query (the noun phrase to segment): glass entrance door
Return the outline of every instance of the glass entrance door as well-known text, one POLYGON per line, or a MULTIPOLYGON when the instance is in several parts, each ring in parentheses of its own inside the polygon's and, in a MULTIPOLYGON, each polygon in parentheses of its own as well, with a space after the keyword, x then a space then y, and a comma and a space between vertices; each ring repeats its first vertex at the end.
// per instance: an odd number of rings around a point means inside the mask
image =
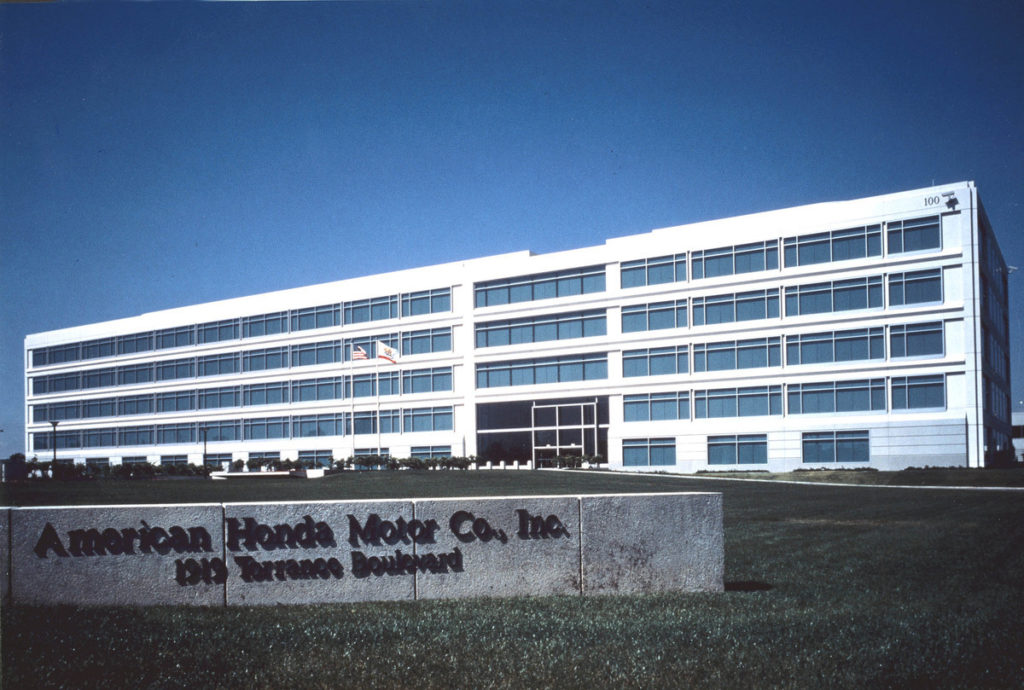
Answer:
POLYGON ((532 457, 535 468, 541 462, 561 456, 592 456, 598 454, 598 429, 597 400, 589 401, 548 404, 533 404, 531 411, 532 428, 532 457))

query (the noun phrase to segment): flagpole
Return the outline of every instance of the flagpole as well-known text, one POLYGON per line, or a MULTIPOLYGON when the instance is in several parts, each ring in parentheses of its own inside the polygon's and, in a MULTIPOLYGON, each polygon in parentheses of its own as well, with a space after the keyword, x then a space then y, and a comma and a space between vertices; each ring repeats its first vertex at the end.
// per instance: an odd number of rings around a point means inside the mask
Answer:
POLYGON ((375 386, 376 398, 377 452, 380 456, 381 446, 380 396, 379 359, 385 359, 392 364, 396 364, 400 356, 398 351, 382 341, 378 340, 375 343, 376 354, 375 359, 375 386))
POLYGON ((379 369, 380 353, 376 353, 379 355, 375 358, 375 381, 376 403, 376 416, 377 438, 377 446, 376 453, 380 458, 381 452, 381 439, 380 416, 380 390, 379 369))
POLYGON ((349 381, 348 390, 350 401, 350 414, 349 427, 350 439, 352 446, 353 470, 356 462, 356 448, 354 435, 355 427, 354 423, 355 403, 354 387, 355 385, 354 377, 355 365, 355 346, 352 347, 352 359, 350 360, 349 381))

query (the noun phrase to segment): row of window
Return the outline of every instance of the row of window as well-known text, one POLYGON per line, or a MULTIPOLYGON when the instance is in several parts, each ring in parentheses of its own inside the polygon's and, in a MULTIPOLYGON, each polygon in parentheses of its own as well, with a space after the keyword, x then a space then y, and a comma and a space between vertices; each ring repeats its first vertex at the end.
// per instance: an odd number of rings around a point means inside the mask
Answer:
POLYGON ((33 406, 33 422, 41 422, 161 413, 172 413, 195 410, 301 402, 449 391, 453 390, 451 366, 426 369, 384 372, 234 386, 42 404, 33 406))
MULTIPOLYGON (((476 326, 476 346, 479 348, 606 335, 605 315, 601 309, 481 323, 476 326)), ((882 280, 881 276, 869 277, 789 287, 785 289, 786 315, 805 315, 882 307, 882 280)), ((692 298, 693 326, 729 323, 779 317, 779 289, 771 289, 692 298)), ((688 323, 688 302, 684 299, 622 306, 621 327, 623 333, 648 331, 686 327, 688 323)), ((922 271, 889 275, 890 305, 916 304, 942 301, 941 269, 931 269, 922 271)))
MULTIPOLYGON (((606 354, 588 355, 591 366, 587 370, 577 369, 582 360, 577 356, 540 359, 503 361, 477 365, 477 387, 482 388, 607 378, 606 354)), ((786 357, 788 365, 830 363, 884 358, 884 329, 880 327, 786 336, 786 357)), ((752 368, 781 366, 781 337, 755 339, 698 344, 693 345, 693 371, 697 373, 752 368)), ((689 347, 685 345, 626 350, 622 354, 622 375, 626 378, 689 373, 689 347)), ((908 357, 942 355, 944 351, 943 327, 941 322, 890 326, 890 353, 892 357, 908 357)))
MULTIPOLYGON (((32 377, 32 391, 34 395, 190 378, 211 376, 352 361, 356 350, 361 346, 369 358, 375 358, 376 341, 363 337, 356 339, 323 341, 241 352, 237 352, 90 370, 32 377)), ((409 355, 437 352, 450 352, 452 348, 452 327, 444 327, 381 335, 380 339, 397 349, 400 342, 402 354, 409 355)))
MULTIPOLYGON (((786 364, 791 365, 833 363, 884 358, 884 327, 785 336, 786 364)), ((694 373, 781 366, 781 337, 762 338, 697 344, 693 345, 693 369, 694 373)), ((630 377, 688 373, 687 345, 623 351, 623 377, 630 377)), ((942 322, 890 326, 890 356, 895 358, 942 355, 945 349, 942 322)))
POLYGON ((434 407, 410 409, 374 410, 320 414, 188 423, 42 432, 33 434, 33 450, 52 450, 55 439, 57 449, 65 449, 180 444, 207 442, 238 441, 388 433, 407 433, 429 431, 449 431, 453 429, 453 407, 434 407))
POLYGON ((487 322, 476 325, 476 347, 481 348, 606 335, 606 317, 604 309, 583 311, 487 322))
MULTIPOLYGON (((870 461, 869 431, 864 430, 803 433, 801 438, 802 462, 810 464, 829 463, 862 463, 870 461)), ((768 463, 767 434, 738 434, 730 435, 708 436, 706 448, 708 465, 759 465, 768 463)), ((623 465, 627 467, 661 467, 676 465, 676 454, 675 439, 670 438, 623 439, 623 465)))
MULTIPOLYGON (((328 467, 334 462, 333 450, 298 450, 296 459, 305 465, 328 467)), ((451 446, 413 446, 410 450, 410 457, 424 459, 451 458, 451 446)), ((390 457, 390 448, 356 448, 353 454, 356 458, 365 457, 390 457)), ((267 463, 280 460, 281 454, 278 450, 267 452, 248 452, 247 459, 267 463)), ((233 457, 231 453, 207 453, 203 456, 208 465, 217 466, 223 463, 230 463, 233 457)), ((188 462, 188 455, 161 455, 158 460, 159 465, 184 464, 188 462)), ((121 458, 121 464, 128 465, 149 463, 148 456, 126 456, 121 458)), ((86 458, 86 464, 90 467, 105 468, 110 466, 110 458, 86 458)))
MULTIPOLYGON (((93 370, 33 377, 33 394, 40 394, 169 380, 351 361, 359 347, 373 358, 377 339, 365 336, 358 339, 328 341, 93 370)), ((598 310, 490 322, 479 325, 476 332, 477 347, 486 347, 603 335, 606 331, 605 316, 598 310)), ((785 291, 786 314, 812 314, 882 306, 881 276, 788 287, 785 291)), ((763 290, 693 298, 693 321, 695 326, 779 317, 779 289, 763 290)), ((624 306, 622 313, 622 326, 624 333, 686 326, 687 319, 686 300, 624 306)), ((942 300, 941 269, 928 270, 889 275, 890 304, 928 303, 942 300)), ((401 351, 410 354, 451 350, 451 327, 401 333, 401 351)), ((398 347, 399 333, 380 335, 390 346, 398 347)))
POLYGON ((599 265, 481 282, 474 284, 474 302, 476 307, 484 307, 601 292, 605 291, 605 269, 603 265, 599 265))
POLYGON ((522 360, 481 363, 476 365, 476 386, 480 388, 573 382, 578 381, 607 379, 607 353, 589 353, 582 354, 522 360))
POLYGON ((134 334, 36 349, 32 350, 32 366, 40 366, 165 349, 291 332, 385 319, 397 318, 400 306, 402 317, 451 311, 451 288, 437 289, 278 312, 134 334))
MULTIPOLYGON (((848 412, 886 412, 886 379, 877 379, 791 384, 785 385, 787 404, 786 413, 790 415, 848 412)), ((760 386, 701 390, 693 391, 693 419, 704 419, 783 415, 783 387, 779 385, 760 386)), ((677 391, 623 395, 623 418, 625 422, 691 419, 690 391, 677 391)), ((946 405, 945 376, 940 374, 910 377, 892 377, 890 381, 890 403, 892 411, 918 409, 944 409, 946 405)))
MULTIPOLYGON (((786 316, 807 315, 883 307, 882 276, 872 276, 852 279, 786 287, 784 291, 786 316)), ((731 323, 780 317, 780 288, 768 289, 692 298, 692 322, 694 326, 731 323)), ((628 306, 622 308, 622 332, 635 332, 685 327, 687 323, 687 299, 628 306)), ((942 302, 943 297, 941 268, 889 275, 889 305, 896 306, 942 302)))
MULTIPOLYGON (((784 238, 782 243, 785 268, 880 256, 882 252, 882 229, 880 224, 784 238)), ((758 242, 696 251, 690 253, 691 277, 695 280, 779 269, 779 240, 758 242)), ((686 281, 686 254, 679 254, 622 262, 621 267, 621 288, 686 281)), ((941 248, 941 230, 939 216, 886 223, 889 254, 935 250, 941 248)))

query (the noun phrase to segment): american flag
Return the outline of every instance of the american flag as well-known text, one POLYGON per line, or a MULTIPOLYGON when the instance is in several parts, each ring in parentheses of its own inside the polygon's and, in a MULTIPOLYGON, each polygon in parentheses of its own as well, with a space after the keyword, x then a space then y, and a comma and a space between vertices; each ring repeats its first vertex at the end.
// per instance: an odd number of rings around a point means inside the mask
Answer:
POLYGON ((353 350, 352 360, 368 360, 368 356, 365 350, 360 346, 356 346, 353 350))

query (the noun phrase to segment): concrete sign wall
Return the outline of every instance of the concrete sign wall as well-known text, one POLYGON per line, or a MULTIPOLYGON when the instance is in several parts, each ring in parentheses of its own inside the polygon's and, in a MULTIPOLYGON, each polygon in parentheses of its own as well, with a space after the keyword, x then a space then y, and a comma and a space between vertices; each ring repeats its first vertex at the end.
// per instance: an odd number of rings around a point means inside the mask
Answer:
POLYGON ((443 598, 677 591, 722 591, 724 556, 721 494, 678 493, 672 494, 431 499, 410 500, 9 509, 10 554, 2 560, 10 563, 10 597, 15 603, 239 605, 346 602, 443 598))
POLYGON ((39 604, 108 604, 131 605, 173 604, 223 605, 228 569, 224 561, 223 508, 218 504, 197 505, 42 508, 11 508, 11 596, 14 603, 39 604))
POLYGON ((417 501, 416 514, 439 525, 437 543, 441 550, 459 553, 463 564, 463 572, 445 572, 417 579, 419 598, 497 597, 580 593, 579 540, 580 534, 579 499, 570 497, 546 498, 456 499, 417 501))
POLYGON ((387 573, 378 558, 397 552, 413 553, 411 532, 423 533, 414 522, 412 501, 362 501, 274 504, 225 504, 225 544, 231 571, 226 585, 228 605, 316 603, 415 599, 414 577, 387 573))
POLYGON ((721 494, 687 494, 685 500, 679 500, 679 494, 584 496, 580 498, 582 521, 581 530, 582 590, 583 594, 681 591, 720 591, 723 587, 724 551, 721 494))

